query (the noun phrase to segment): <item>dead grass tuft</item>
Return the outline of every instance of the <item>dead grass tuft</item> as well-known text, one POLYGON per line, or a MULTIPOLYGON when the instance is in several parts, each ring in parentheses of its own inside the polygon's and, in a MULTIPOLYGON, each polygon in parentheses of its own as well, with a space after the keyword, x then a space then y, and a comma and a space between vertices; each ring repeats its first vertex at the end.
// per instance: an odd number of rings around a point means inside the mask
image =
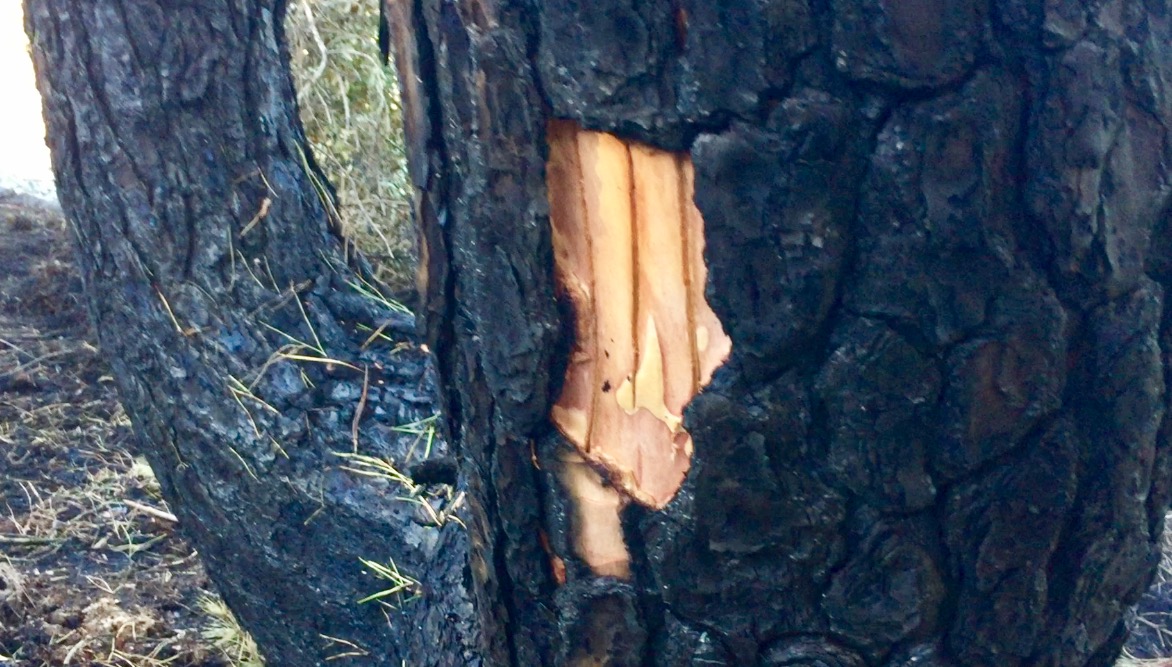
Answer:
POLYGON ((202 637, 213 644, 222 654, 232 667, 263 667, 264 664, 254 640, 241 626, 236 618, 221 598, 209 595, 199 599, 199 607, 210 621, 201 633, 202 637))
POLYGON ((1157 574, 1147 596, 1141 601, 1133 622, 1132 637, 1115 667, 1172 667, 1172 623, 1172 512, 1165 520, 1165 530, 1162 542, 1162 557, 1157 574))
POLYGON ((301 117, 315 157, 338 192, 340 213, 345 232, 375 264, 377 277, 398 290, 410 285, 415 260, 414 239, 409 218, 409 183, 406 171, 398 90, 393 70, 383 65, 378 50, 378 0, 293 0, 289 3, 286 25, 301 117))

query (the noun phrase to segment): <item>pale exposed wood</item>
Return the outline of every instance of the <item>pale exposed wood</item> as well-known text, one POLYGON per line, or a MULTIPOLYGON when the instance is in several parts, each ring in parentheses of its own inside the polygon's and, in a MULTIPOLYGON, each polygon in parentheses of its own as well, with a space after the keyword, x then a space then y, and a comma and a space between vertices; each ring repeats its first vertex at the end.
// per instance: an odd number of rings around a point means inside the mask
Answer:
POLYGON ((585 230, 590 239, 595 299, 598 307, 594 309, 596 350, 595 384, 598 392, 591 417, 590 438, 585 444, 584 453, 607 466, 618 484, 630 492, 636 492, 640 443, 626 426, 627 416, 614 398, 616 390, 633 375, 636 358, 634 335, 635 297, 634 222, 632 217, 630 159, 626 145, 613 135, 582 131, 578 136, 583 177, 582 186, 585 205, 585 230))
POLYGON ((597 575, 627 579, 630 575, 630 556, 624 541, 620 517, 620 512, 626 501, 617 489, 606 482, 584 457, 578 451, 565 451, 560 462, 559 478, 574 500, 572 520, 575 552, 597 575))
POLYGON ((574 503, 574 549, 597 575, 626 577, 630 567, 617 513, 631 500, 652 508, 663 508, 676 494, 690 466, 692 440, 683 427, 683 410, 731 350, 731 343, 704 298, 703 222, 692 201, 692 173, 688 158, 600 133, 582 131, 573 123, 557 121, 547 128, 550 151, 547 174, 557 278, 562 294, 572 302, 575 316, 575 346, 551 420, 578 450, 567 453, 558 474, 574 503))
POLYGON ((680 198, 680 172, 676 155, 638 144, 630 146, 636 223, 637 305, 636 328, 637 368, 630 386, 619 387, 620 403, 630 417, 631 427, 640 443, 638 468, 639 488, 653 499, 655 506, 665 504, 676 492, 690 464, 690 440, 682 427, 683 409, 698 390, 693 369, 693 347, 689 315, 683 215, 680 198), (624 399, 628 387, 631 395, 629 402, 624 399))
POLYGON ((703 258, 704 242, 704 221, 693 201, 694 185, 694 170, 690 160, 683 160, 681 165, 683 176, 683 196, 688 249, 689 285, 689 302, 693 309, 699 387, 703 387, 710 381, 713 373, 728 357, 732 349, 732 342, 725 332, 719 319, 708 304, 704 293, 707 277, 707 266, 703 258))
POLYGON ((684 216, 679 196, 681 186, 678 161, 673 154, 636 145, 631 150, 634 179, 638 242, 638 312, 637 333, 640 344, 639 371, 636 377, 636 405, 649 409, 672 428, 673 433, 679 430, 682 410, 698 390, 693 377, 692 343, 689 328, 688 290, 682 220, 684 216), (658 365, 658 377, 652 378, 644 371, 658 365), (658 347, 661 358, 652 360, 651 345, 658 347))
POLYGON ((582 186, 582 171, 578 153, 576 124, 556 120, 549 125, 548 139, 550 152, 547 167, 547 180, 551 210, 552 237, 558 285, 574 305, 576 345, 568 366, 562 394, 553 409, 553 418, 569 439, 581 448, 589 441, 589 424, 596 392, 594 374, 596 341, 591 262, 590 237, 582 228, 585 215, 582 186))

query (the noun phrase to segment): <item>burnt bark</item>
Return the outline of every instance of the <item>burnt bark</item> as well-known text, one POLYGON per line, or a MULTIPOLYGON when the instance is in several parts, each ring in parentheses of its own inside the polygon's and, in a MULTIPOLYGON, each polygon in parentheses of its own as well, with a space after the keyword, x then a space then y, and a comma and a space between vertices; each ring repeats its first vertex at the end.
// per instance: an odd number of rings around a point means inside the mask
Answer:
POLYGON ((389 41, 400 75, 421 246, 421 340, 407 319, 353 289, 366 270, 332 230, 331 196, 304 145, 282 52, 281 3, 26 0, 63 206, 77 232, 90 309, 141 440, 170 500, 227 598, 277 665, 315 664, 330 656, 329 637, 360 643, 354 664, 544 664, 1098 667, 1111 664, 1127 635, 1121 619, 1149 582, 1172 486, 1167 377, 1172 342, 1169 179, 1172 162, 1172 20, 1163 2, 802 0, 650 1, 407 0, 385 4, 389 41), (695 201, 705 220, 707 299, 732 340, 732 355, 683 416, 696 450, 683 488, 661 512, 630 503, 622 516, 631 577, 596 577, 573 551, 574 501, 555 472, 571 445, 549 421, 573 344, 574 315, 556 281, 546 185, 547 124, 556 118, 685 154, 695 168, 695 201), (460 467, 457 483, 427 496, 442 513, 464 492, 466 530, 397 500, 399 483, 353 475, 336 451, 405 461, 415 440, 391 427, 443 411, 451 438, 436 443, 419 482, 449 481, 447 456, 460 467), (358 558, 389 561, 421 583, 386 613, 354 601, 381 586, 363 574, 358 558), (366 344, 370 331, 385 323, 397 344, 366 344), (435 352, 436 384, 422 342, 435 352))
POLYGON ((1127 635, 1120 619, 1151 579, 1168 495, 1166 268, 1172 65, 1167 7, 1151 3, 939 2, 752 0, 729 2, 435 2, 395 3, 400 77, 428 83, 405 97, 408 112, 429 120, 412 136, 424 236, 433 244, 428 324, 479 517, 472 526, 482 602, 500 640, 493 657, 516 664, 555 664, 603 654, 612 664, 941 665, 1108 665, 1127 635), (634 574, 628 582, 596 577, 574 555, 571 503, 554 472, 567 443, 544 418, 557 394, 573 315, 548 275, 551 251, 540 175, 546 124, 553 118, 688 154, 696 170, 695 200, 705 221, 707 297, 733 341, 733 355, 685 413, 696 451, 683 489, 662 512, 629 505, 622 518, 634 574))
POLYGON ((434 370, 416 341, 414 319, 394 308, 335 230, 332 194, 313 162, 298 119, 282 36, 283 3, 84 1, 31 0, 26 6, 61 202, 75 233, 89 310, 142 448, 217 588, 275 665, 345 664, 398 666, 417 655, 434 655, 433 664, 463 664, 478 640, 476 619, 463 582, 467 534, 456 520, 438 521, 461 504, 457 491, 441 477, 412 489, 362 462, 391 461, 406 475, 426 458, 434 468, 453 454, 443 438, 430 442, 401 428, 436 415, 434 370), (373 575, 362 559, 393 566, 416 582, 384 603, 357 601, 394 585, 373 575))

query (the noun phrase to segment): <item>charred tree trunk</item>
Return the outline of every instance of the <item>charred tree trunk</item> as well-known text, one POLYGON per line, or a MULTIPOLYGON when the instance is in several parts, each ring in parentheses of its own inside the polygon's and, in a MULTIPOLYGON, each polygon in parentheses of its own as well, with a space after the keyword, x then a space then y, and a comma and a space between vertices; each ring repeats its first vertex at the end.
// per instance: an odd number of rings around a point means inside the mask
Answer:
POLYGON ((1149 582, 1169 490, 1164 356, 1169 348, 1165 310, 1172 64, 1170 24, 1164 4, 843 0, 827 3, 797 0, 495 3, 423 1, 387 3, 404 92, 426 254, 428 334, 449 392, 446 404, 473 498, 474 567, 495 661, 518 664, 608 664, 935 665, 1108 665, 1126 637, 1120 618, 1149 582), (731 340, 731 353, 707 383, 720 326, 731 340), (703 260, 694 267, 696 229, 703 228, 703 260), (709 305, 721 325, 703 321, 709 305))
POLYGON ((1151 577, 1171 485, 1166 370, 1172 337, 1163 291, 1171 279, 1172 19, 1161 2, 804 0, 528 2, 396 0, 385 7, 402 89, 421 240, 420 290, 426 343, 434 351, 451 444, 438 443, 416 481, 361 478, 355 452, 405 465, 413 442, 390 427, 432 414, 430 374, 421 348, 366 343, 383 322, 396 342, 411 342, 405 318, 365 298, 364 270, 330 231, 331 197, 304 146, 281 53, 280 2, 175 9, 127 0, 28 0, 62 203, 77 230, 92 313, 152 465, 221 588, 277 665, 312 664, 327 657, 330 637, 361 645, 355 664, 451 664, 1109 666, 1127 634, 1120 618, 1151 577), (363 578, 359 558, 389 562, 418 581, 383 614, 354 600, 387 585, 363 578), (441 520, 466 492, 466 526, 441 520), (431 511, 396 500, 406 485, 431 511))
POLYGON ((333 231, 333 196, 311 159, 298 119, 281 31, 284 2, 29 1, 26 8, 61 201, 76 236, 91 316, 145 455, 217 587, 274 665, 350 664, 399 666, 419 655, 436 655, 434 664, 465 664, 462 649, 477 646, 476 621, 463 584, 467 533, 449 516, 459 504, 448 446, 401 428, 435 416, 434 374, 426 355, 414 342, 414 322, 379 291, 360 262, 333 231), (406 578, 395 582, 378 577, 364 560, 395 568, 406 578), (419 464, 431 471, 429 484, 398 477, 390 462, 406 475, 419 464), (359 599, 404 584, 402 592, 363 605, 359 599))

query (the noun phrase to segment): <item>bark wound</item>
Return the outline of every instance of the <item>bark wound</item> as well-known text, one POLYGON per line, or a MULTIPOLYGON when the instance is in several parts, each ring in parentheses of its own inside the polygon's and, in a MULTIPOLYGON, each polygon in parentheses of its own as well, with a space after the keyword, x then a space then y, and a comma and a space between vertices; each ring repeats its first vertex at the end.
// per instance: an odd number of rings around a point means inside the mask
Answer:
POLYGON ((550 151, 547 174, 558 286, 575 310, 575 342, 562 391, 550 417, 577 450, 566 454, 560 475, 575 503, 576 550, 597 574, 626 577, 629 563, 617 512, 629 499, 659 510, 676 494, 690 465, 692 441, 682 425, 683 410, 731 351, 731 341, 704 298, 707 270, 703 260, 703 221, 693 202, 693 171, 688 155, 662 151, 604 133, 581 130, 574 122, 555 121, 547 128, 550 151))

